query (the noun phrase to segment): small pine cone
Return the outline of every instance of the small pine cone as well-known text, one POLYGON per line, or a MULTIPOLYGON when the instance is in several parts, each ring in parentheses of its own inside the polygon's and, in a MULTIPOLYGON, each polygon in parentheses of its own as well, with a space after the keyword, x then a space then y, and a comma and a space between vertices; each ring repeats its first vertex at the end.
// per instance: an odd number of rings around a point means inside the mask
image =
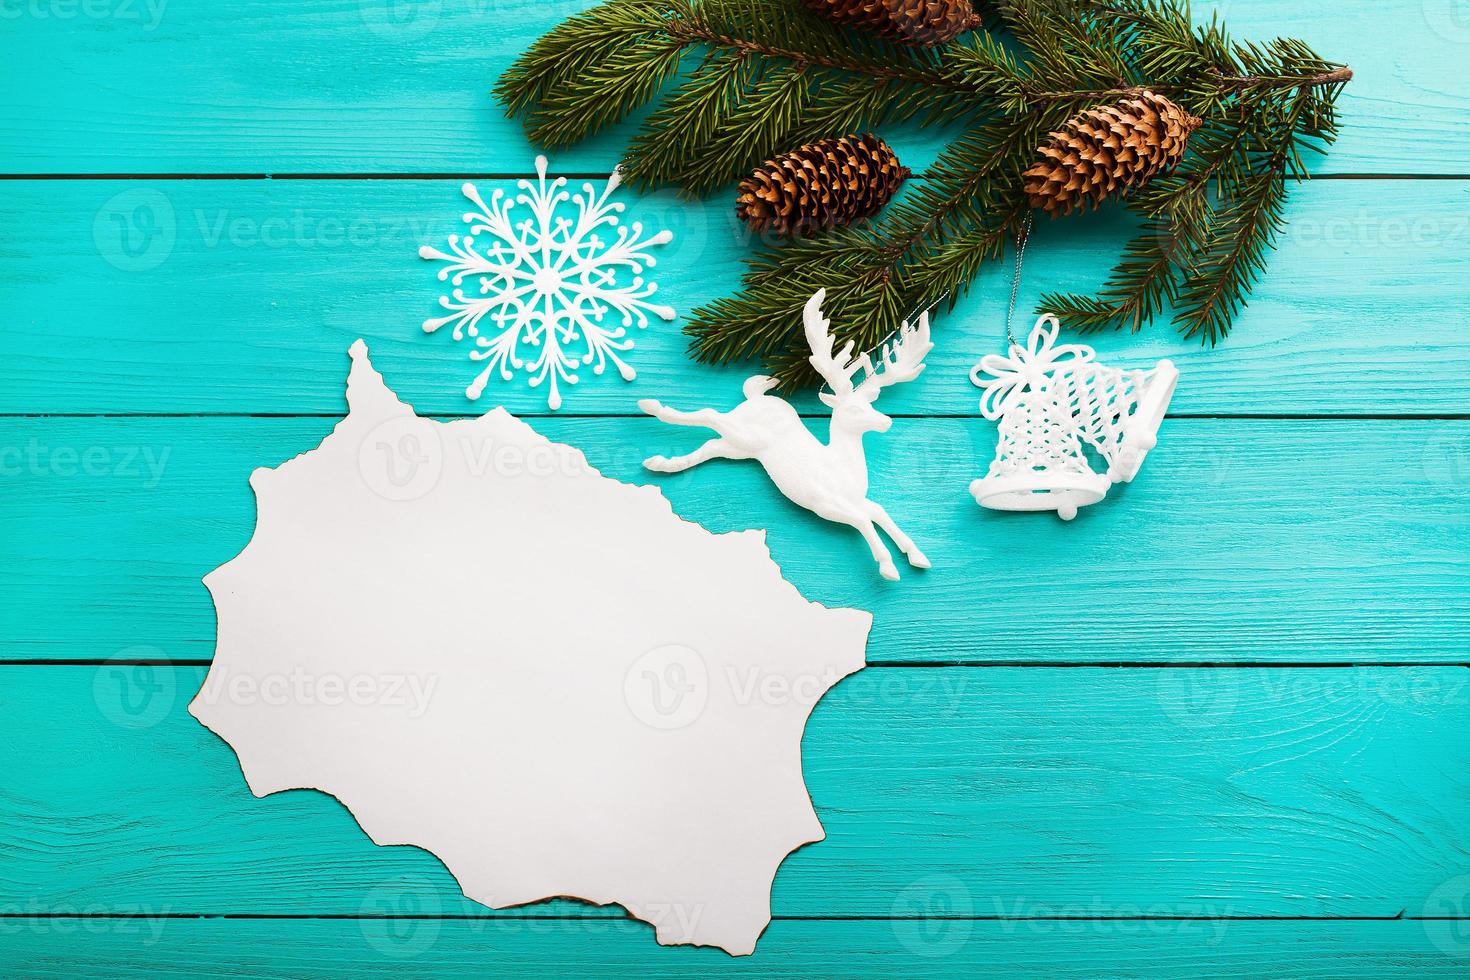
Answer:
POLYGON ((834 23, 871 32, 898 43, 919 46, 936 46, 946 44, 962 33, 978 28, 983 21, 975 12, 970 0, 803 0, 806 6, 834 23))
POLYGON ((739 184, 736 213, 757 234, 770 230, 782 236, 828 230, 874 216, 891 198, 910 173, 883 140, 871 134, 824 140, 804 146, 768 161, 739 184))
POLYGON ((1163 96, 1145 90, 1140 95, 1075 115, 1038 150, 1041 159, 1024 172, 1024 188, 1032 207, 1054 216, 1094 207, 1114 193, 1131 193, 1160 171, 1174 168, 1184 156, 1188 138, 1202 122, 1163 96))

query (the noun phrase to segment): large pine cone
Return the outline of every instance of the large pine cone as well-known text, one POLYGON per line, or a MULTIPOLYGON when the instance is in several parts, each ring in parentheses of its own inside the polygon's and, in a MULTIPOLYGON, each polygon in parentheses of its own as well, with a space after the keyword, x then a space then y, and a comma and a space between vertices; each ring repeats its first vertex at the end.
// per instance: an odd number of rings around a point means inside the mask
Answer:
POLYGON ((804 146, 768 161, 740 183, 736 208, 738 216, 757 234, 769 230, 781 235, 803 234, 843 226, 873 216, 890 200, 911 171, 901 165, 891 148, 881 138, 868 134, 824 140, 804 146))
POLYGON ((1188 138, 1202 122, 1166 98, 1147 91, 1114 104, 1090 110, 1073 117, 1038 150, 1041 159, 1024 172, 1024 188, 1032 207, 1042 209, 1054 216, 1094 207, 1113 193, 1128 193, 1142 186, 1159 171, 1175 167, 1184 155, 1188 138))
POLYGON ((833 22, 871 32, 899 43, 920 46, 934 46, 946 44, 962 33, 980 27, 981 21, 969 0, 803 0, 806 6, 833 22))

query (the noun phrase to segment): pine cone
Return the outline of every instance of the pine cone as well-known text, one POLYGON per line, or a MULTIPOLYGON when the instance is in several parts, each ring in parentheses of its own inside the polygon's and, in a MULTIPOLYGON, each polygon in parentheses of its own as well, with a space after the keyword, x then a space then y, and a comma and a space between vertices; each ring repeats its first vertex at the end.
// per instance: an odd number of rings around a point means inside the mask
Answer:
POLYGON ((834 23, 865 30, 899 43, 920 46, 936 46, 946 44, 962 33, 979 27, 982 19, 976 14, 970 0, 803 0, 806 6, 834 23))
POLYGON ((843 226, 873 216, 887 203, 910 173, 883 140, 869 133, 824 140, 804 146, 768 161, 740 183, 736 208, 738 216, 757 234, 769 229, 780 235, 802 234, 843 226))
POLYGON ((1075 115, 1038 150, 1041 159, 1024 172, 1024 187, 1032 207, 1044 210, 1053 216, 1097 206, 1104 198, 1118 192, 1128 193, 1140 187, 1161 170, 1174 168, 1184 155, 1188 138, 1202 122, 1165 97, 1146 91, 1140 95, 1075 115))

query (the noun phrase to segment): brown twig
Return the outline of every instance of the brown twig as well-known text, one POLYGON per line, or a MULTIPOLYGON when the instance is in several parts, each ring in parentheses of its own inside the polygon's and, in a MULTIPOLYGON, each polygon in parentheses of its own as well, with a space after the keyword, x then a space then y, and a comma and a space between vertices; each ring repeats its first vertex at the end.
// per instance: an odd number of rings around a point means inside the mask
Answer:
MULTIPOLYGON (((1241 90, 1277 87, 1295 89, 1304 89, 1345 83, 1353 78, 1353 72, 1348 66, 1341 66, 1331 71, 1307 77, 1281 76, 1232 76, 1216 73, 1216 79, 1222 88, 1241 90)), ((1139 85, 1104 89, 1064 91, 1036 91, 1023 88, 1023 93, 1027 98, 1039 101, 1059 101, 1084 98, 1110 99, 1136 97, 1147 91, 1163 94, 1168 94, 1180 91, 1180 85, 1139 85)))
POLYGON ((806 65, 812 65, 870 76, 962 91, 974 91, 973 87, 962 84, 939 73, 907 71, 889 66, 829 57, 770 45, 761 42, 720 33, 698 24, 683 20, 670 21, 667 29, 671 36, 685 44, 703 43, 737 50, 743 55, 754 53, 769 57, 780 58, 806 65))
POLYGON ((1347 66, 1341 66, 1331 71, 1307 77, 1277 76, 1217 76, 1222 84, 1234 88, 1269 88, 1273 87, 1305 89, 1346 83, 1354 77, 1353 71, 1347 66))

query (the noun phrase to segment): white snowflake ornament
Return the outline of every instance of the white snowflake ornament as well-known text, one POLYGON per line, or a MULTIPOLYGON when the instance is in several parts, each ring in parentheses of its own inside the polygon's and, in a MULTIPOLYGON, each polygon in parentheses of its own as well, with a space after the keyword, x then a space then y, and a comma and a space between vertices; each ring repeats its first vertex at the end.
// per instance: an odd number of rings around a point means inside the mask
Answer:
POLYGON ((1102 500, 1114 483, 1132 481, 1153 446, 1179 377, 1171 360, 1160 360, 1152 370, 1121 370, 1096 363, 1094 349, 1081 345, 1056 345, 1059 321, 1049 314, 1038 319, 1025 347, 1013 342, 1008 356, 988 355, 971 371, 972 382, 984 389, 980 407, 985 418, 999 421, 1000 436, 996 457, 986 477, 973 481, 970 492, 982 507, 1013 511, 1055 511, 1064 520, 1072 520, 1078 508, 1102 500), (1089 464, 1083 446, 1091 447, 1109 466, 1105 475, 1096 473, 1089 464))
POLYGON ((670 231, 645 236, 642 224, 620 225, 624 204, 609 200, 621 181, 615 170, 599 195, 590 181, 575 195, 567 191, 564 176, 548 180, 548 158, 537 157, 537 183, 522 179, 514 196, 496 188, 487 204, 473 183, 464 183, 461 191, 478 208, 463 215, 470 234, 448 237, 448 253, 426 245, 419 248, 421 258, 445 262, 437 277, 455 286, 451 294, 439 297, 447 316, 425 320, 423 330, 431 333, 451 324, 453 340, 473 339, 470 359, 488 362, 465 391, 470 400, 478 399, 494 371, 507 381, 524 370, 532 388, 547 384, 547 406, 554 411, 562 405, 560 384, 576 385, 582 366, 601 376, 610 361, 627 382, 636 374, 620 355, 634 347, 629 329, 647 327, 650 314, 669 321, 676 316, 674 309, 648 301, 658 288, 642 276, 656 261, 647 249, 673 241, 670 231), (467 276, 478 280, 477 288, 461 289, 467 276), (576 211, 571 215, 557 213, 569 202, 576 211), (529 209, 519 221, 518 205, 529 209))

